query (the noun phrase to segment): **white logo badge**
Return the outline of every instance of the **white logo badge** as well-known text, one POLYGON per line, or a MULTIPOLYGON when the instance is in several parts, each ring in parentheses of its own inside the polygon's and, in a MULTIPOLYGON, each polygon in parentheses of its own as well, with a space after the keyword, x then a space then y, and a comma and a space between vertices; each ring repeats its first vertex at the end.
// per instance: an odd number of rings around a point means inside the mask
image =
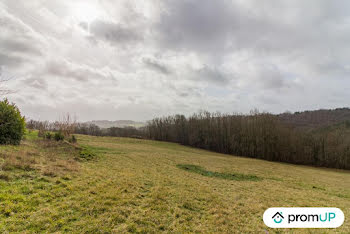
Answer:
POLYGON ((276 207, 274 208, 270 208, 266 210, 263 216, 264 223, 269 227, 274 228, 335 228, 339 227, 343 224, 344 220, 344 213, 340 209, 336 208, 306 208, 308 207, 294 208, 276 207))

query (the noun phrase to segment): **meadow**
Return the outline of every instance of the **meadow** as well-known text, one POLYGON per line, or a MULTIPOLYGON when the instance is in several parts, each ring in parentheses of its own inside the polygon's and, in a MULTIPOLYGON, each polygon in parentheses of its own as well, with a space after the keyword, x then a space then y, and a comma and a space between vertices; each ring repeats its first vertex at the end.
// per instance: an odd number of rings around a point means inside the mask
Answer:
POLYGON ((77 146, 63 143, 49 142, 38 138, 36 132, 26 133, 26 139, 18 146, 0 146, 0 233, 22 232, 31 233, 37 232, 106 233, 132 232, 137 233, 184 232, 231 233, 350 233, 350 172, 345 170, 321 168, 280 163, 215 153, 171 143, 127 138, 99 137, 77 135, 78 141, 77 146), (270 207, 339 207, 344 213, 346 218, 343 226, 337 229, 271 229, 265 226, 262 220, 263 212, 270 207))

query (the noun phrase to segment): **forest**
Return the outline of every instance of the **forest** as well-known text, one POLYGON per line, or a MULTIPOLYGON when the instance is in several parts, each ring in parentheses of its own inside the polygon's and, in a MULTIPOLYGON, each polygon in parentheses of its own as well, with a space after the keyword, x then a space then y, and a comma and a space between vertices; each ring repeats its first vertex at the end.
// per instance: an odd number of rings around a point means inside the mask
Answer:
POLYGON ((231 115, 216 113, 202 112, 194 114, 187 118, 182 115, 177 115, 154 119, 148 123, 146 129, 147 137, 156 140, 175 142, 186 145, 222 153, 249 157, 267 160, 284 162, 346 169, 350 169, 350 122, 344 122, 332 127, 318 128, 299 128, 282 120, 279 116, 266 113, 260 113, 256 110, 247 115, 243 115, 239 114, 231 115))

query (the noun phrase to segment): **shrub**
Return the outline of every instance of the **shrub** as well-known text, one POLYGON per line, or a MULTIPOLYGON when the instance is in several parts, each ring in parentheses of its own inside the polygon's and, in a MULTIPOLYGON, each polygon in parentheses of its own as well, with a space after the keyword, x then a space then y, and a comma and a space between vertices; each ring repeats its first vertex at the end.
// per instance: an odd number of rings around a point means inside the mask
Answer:
POLYGON ((25 119, 21 114, 18 108, 15 104, 10 104, 8 100, 6 99, 2 101, 0 101, 0 144, 12 144, 16 145, 20 144, 20 142, 24 134, 25 130, 25 119))
POLYGON ((46 132, 44 138, 48 140, 51 140, 52 138, 52 134, 50 132, 46 132))
POLYGON ((54 139, 57 141, 63 141, 64 139, 64 134, 63 136, 62 132, 56 132, 54 136, 54 139))
POLYGON ((77 141, 77 139, 73 134, 69 140, 70 143, 76 143, 77 141))

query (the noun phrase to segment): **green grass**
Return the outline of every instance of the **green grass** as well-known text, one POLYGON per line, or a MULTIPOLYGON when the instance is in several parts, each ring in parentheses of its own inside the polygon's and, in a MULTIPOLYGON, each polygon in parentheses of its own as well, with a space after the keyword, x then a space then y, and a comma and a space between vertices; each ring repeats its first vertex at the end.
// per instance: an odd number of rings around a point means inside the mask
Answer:
POLYGON ((226 155, 186 147, 171 143, 134 139, 105 137, 77 136, 79 147, 87 150, 94 155, 93 160, 79 160, 81 151, 67 144, 43 141, 36 137, 36 132, 31 132, 20 146, 0 146, 0 233, 55 233, 123 233, 127 232, 148 233, 183 233, 193 232, 218 233, 350 233, 350 171, 301 166, 226 155), (343 226, 337 229, 271 229, 265 226, 262 220, 263 212, 270 207, 337 207, 343 210, 346 218, 343 226), (183 170, 177 165, 187 165, 188 170, 183 170), (234 180, 242 175, 248 180, 234 180), (250 179, 249 175, 257 176, 258 180, 250 179))
POLYGON ((197 165, 183 164, 178 164, 177 167, 184 170, 202 175, 202 176, 211 177, 221 178, 223 179, 239 181, 258 181, 262 179, 254 175, 248 175, 236 173, 228 173, 214 172, 206 170, 203 168, 197 165))
POLYGON ((88 146, 83 146, 79 152, 79 157, 86 160, 91 160, 96 158, 97 156, 96 150, 97 152, 98 150, 88 146))

